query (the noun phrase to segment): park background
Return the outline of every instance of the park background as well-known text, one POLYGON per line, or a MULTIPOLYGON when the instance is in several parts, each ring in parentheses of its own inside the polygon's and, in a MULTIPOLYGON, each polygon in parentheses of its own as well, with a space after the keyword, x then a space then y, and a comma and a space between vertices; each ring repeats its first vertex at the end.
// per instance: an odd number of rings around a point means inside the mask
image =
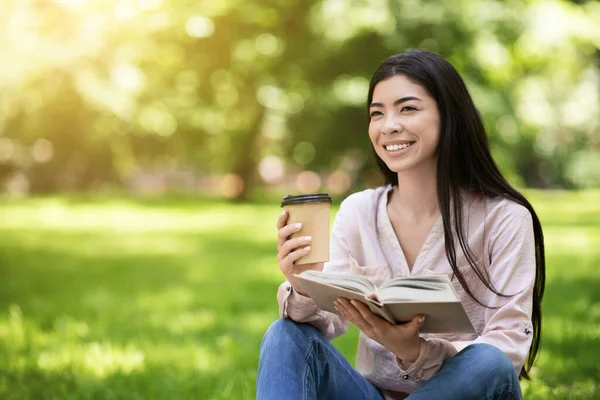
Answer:
MULTIPOLYGON (((282 279, 276 261, 276 219, 282 194, 327 191, 335 197, 334 211, 346 194, 382 183, 371 160, 365 104, 369 78, 383 59, 409 48, 423 48, 443 54, 461 72, 484 119, 495 158, 506 176, 529 197, 542 219, 547 244, 547 279, 542 350, 531 381, 522 383, 526 399, 600 399, 600 79, 600 3, 596 1, 470 0, 0 0, 0 399, 253 399, 260 341, 266 328, 277 317, 276 288, 282 279)), ((353 329, 334 343, 353 361, 358 331, 353 329)))

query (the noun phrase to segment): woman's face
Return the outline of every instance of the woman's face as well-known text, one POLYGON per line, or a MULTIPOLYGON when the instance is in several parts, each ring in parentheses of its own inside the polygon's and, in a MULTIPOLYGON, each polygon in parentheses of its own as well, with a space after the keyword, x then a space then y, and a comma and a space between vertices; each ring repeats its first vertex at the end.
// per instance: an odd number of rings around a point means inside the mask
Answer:
POLYGON ((438 144, 440 131, 440 117, 437 105, 434 99, 430 97, 424 88, 412 82, 405 75, 396 75, 378 83, 374 89, 372 101, 369 111, 370 116, 369 135, 377 154, 393 172, 400 172, 428 165, 435 166, 437 161, 436 150, 438 144))

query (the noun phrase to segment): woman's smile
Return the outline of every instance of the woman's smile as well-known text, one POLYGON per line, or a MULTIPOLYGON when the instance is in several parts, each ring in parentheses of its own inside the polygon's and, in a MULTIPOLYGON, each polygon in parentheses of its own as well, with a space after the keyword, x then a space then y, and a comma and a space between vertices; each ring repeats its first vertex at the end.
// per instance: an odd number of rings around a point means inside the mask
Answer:
POLYGON ((383 147, 387 152, 389 156, 393 157, 397 157, 407 153, 412 147, 415 141, 405 141, 400 143, 396 143, 384 144, 383 147))

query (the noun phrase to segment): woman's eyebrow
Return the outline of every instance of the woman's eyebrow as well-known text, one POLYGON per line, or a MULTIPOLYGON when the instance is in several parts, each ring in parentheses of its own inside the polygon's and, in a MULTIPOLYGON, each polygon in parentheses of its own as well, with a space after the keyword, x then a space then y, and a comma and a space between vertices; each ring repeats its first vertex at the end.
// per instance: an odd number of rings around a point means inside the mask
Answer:
MULTIPOLYGON (((398 99, 394 102, 394 106, 396 106, 405 102, 412 100, 422 101, 421 99, 415 96, 407 96, 398 99)), ((372 102, 369 107, 383 107, 383 105, 382 103, 372 102)))

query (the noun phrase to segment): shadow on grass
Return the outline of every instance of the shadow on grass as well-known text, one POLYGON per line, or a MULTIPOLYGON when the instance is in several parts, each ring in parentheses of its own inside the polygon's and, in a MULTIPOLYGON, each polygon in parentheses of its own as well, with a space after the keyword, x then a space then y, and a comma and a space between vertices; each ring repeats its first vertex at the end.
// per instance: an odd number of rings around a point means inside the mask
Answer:
MULTIPOLYGON (((157 297, 162 293, 175 299, 179 296, 185 299, 176 302, 180 305, 226 307, 220 311, 231 313, 256 310, 275 305, 275 293, 279 280, 276 261, 272 261, 273 277, 257 276, 256 272, 268 270, 269 266, 265 266, 264 255, 272 253, 273 245, 269 243, 253 243, 245 239, 230 238, 228 232, 220 234, 203 235, 191 234, 169 234, 169 239, 188 244, 186 252, 179 254, 156 254, 148 255, 138 252, 131 254, 99 248, 84 254, 25 245, 18 238, 0 234, 3 243, 0 255, 0 270, 4 278, 0 284, 0 310, 5 309, 11 304, 19 304, 25 313, 38 311, 46 306, 53 316, 58 312, 78 316, 102 311, 101 308, 114 306, 122 309, 139 307, 139 299, 157 297)), ((57 241, 73 243, 74 249, 82 238, 82 234, 47 233, 57 241)), ((87 234, 85 240, 103 242, 104 236, 87 234)))
POLYGON ((254 384, 256 377, 254 370, 249 368, 234 368, 224 371, 200 373, 192 370, 178 370, 163 366, 149 366, 140 371, 135 371, 127 374, 119 373, 100 378, 67 370, 56 372, 43 371, 32 365, 16 373, 3 373, 0 377, 0 395, 3 400, 42 399, 52 400, 75 399, 116 399, 120 400, 155 399, 183 399, 224 400, 233 398, 242 400, 254 398, 254 384))
POLYGON ((279 281, 276 261, 271 264, 276 273, 257 276, 256 272, 267 270, 271 266, 260 266, 272 252, 273 244, 231 238, 229 234, 168 234, 169 239, 185 245, 186 252, 171 254, 143 254, 143 249, 133 252, 113 251, 102 244, 84 251, 76 251, 81 242, 106 243, 106 234, 46 232, 39 241, 24 241, 27 232, 1 232, 0 324, 11 332, 0 339, 0 386, 0 399, 43 398, 47 399, 82 398, 153 398, 170 399, 199 398, 206 399, 253 398, 259 345, 265 329, 277 316, 276 291, 279 281), (129 346, 143 355, 143 365, 131 371, 114 370, 102 378, 90 358, 95 354, 110 369, 128 361, 118 354, 129 346), (60 366, 44 366, 44 357, 60 366), (19 317, 12 315, 17 304, 19 317))

